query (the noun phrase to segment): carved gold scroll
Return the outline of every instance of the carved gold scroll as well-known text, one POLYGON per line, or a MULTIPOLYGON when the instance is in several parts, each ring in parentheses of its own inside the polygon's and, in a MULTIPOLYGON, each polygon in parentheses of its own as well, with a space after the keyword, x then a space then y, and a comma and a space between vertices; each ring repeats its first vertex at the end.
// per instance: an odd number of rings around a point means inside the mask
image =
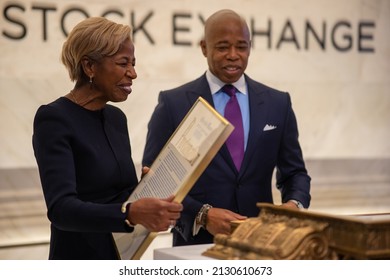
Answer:
POLYGON ((229 235, 220 234, 216 235, 214 241, 215 245, 203 253, 203 255, 219 259, 339 259, 390 259, 390 214, 355 216, 334 216, 302 210, 294 210, 259 202, 260 213, 258 217, 248 219, 243 222, 233 224, 234 231, 229 235))

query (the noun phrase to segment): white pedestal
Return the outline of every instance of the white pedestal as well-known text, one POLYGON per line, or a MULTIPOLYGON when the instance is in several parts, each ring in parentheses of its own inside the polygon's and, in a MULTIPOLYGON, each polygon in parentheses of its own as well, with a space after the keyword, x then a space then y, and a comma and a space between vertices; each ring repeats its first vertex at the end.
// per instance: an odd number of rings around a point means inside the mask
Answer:
POLYGON ((165 248, 172 247, 172 233, 170 232, 160 232, 155 238, 149 246, 148 248, 143 255, 142 254, 141 260, 153 260, 153 253, 155 249, 160 248, 165 248))
POLYGON ((204 244, 200 245, 178 246, 176 247, 155 249, 153 259, 156 260, 209 260, 213 259, 202 255, 207 249, 212 247, 215 244, 204 244))

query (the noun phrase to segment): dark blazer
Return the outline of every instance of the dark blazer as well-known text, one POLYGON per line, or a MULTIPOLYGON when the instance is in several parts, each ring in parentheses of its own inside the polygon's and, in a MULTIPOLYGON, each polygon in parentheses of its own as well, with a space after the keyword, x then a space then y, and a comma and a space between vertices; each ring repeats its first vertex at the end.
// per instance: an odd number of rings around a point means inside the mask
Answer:
POLYGON ((138 182, 132 159, 126 117, 120 109, 107 104, 104 109, 97 111, 89 111, 65 98, 61 97, 55 101, 38 109, 34 121, 33 146, 35 155, 39 169, 40 177, 47 208, 47 214, 51 224, 51 234, 49 259, 118 259, 116 249, 111 232, 124 232, 133 230, 124 223, 126 215, 121 212, 122 203, 126 200, 138 182))
MULTIPOLYGON (((309 207, 310 199, 310 178, 307 173, 298 139, 298 132, 296 119, 291 104, 289 94, 278 91, 255 81, 245 76, 248 87, 250 115, 250 128, 247 146, 241 169, 237 171, 225 144, 220 150, 201 176, 183 202, 184 210, 174 232, 174 245, 182 245, 210 243, 214 240, 209 233, 202 229, 197 236, 192 236, 192 229, 195 217, 203 204, 207 203, 215 207, 224 208, 250 217, 258 216, 259 210, 255 203, 262 202, 273 203, 271 180, 276 166, 277 186, 281 192, 283 202, 293 199, 300 201, 305 207, 309 207)), ((143 165, 150 166, 164 145, 198 97, 201 96, 213 106, 213 100, 206 77, 203 75, 197 79, 172 90, 163 91, 159 94, 158 103, 149 123, 146 143, 143 160, 143 165)))

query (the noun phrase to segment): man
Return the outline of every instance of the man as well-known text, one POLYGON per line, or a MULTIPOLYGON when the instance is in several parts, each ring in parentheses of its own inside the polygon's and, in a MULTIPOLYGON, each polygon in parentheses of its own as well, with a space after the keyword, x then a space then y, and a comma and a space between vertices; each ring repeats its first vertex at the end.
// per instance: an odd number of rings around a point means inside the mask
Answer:
POLYGON ((245 21, 237 14, 230 10, 220 10, 206 20, 204 38, 201 42, 202 53, 207 59, 209 69, 199 78, 172 90, 162 91, 159 95, 158 103, 149 123, 143 162, 143 166, 150 166, 162 148, 199 96, 203 97, 223 115, 227 117, 228 104, 233 101, 223 88, 225 84, 232 85, 237 89, 235 94, 242 115, 233 132, 241 135, 234 146, 238 151, 230 151, 229 138, 203 173, 183 202, 184 210, 174 230, 174 246, 207 243, 212 243, 214 235, 218 233, 230 234, 230 221, 256 216, 260 213, 255 203, 262 202, 273 203, 271 184, 273 170, 277 167, 277 186, 281 191, 283 206, 288 207, 308 208, 310 203, 310 178, 307 173, 298 139, 298 132, 296 119, 292 109, 289 94, 278 91, 253 80, 243 73, 247 66, 251 46, 249 29, 245 21), (239 159, 236 163, 236 153, 239 159))

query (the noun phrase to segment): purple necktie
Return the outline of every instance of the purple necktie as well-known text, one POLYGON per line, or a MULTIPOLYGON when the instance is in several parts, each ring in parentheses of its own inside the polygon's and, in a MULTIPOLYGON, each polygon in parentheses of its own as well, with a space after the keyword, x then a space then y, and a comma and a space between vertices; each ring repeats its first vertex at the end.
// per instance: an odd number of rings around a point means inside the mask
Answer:
POLYGON ((244 154, 244 133, 242 119, 241 111, 239 105, 236 95, 236 88, 231 85, 225 85, 221 90, 230 96, 230 98, 225 108, 224 116, 235 128, 229 137, 226 141, 227 146, 237 169, 239 172, 244 154))

